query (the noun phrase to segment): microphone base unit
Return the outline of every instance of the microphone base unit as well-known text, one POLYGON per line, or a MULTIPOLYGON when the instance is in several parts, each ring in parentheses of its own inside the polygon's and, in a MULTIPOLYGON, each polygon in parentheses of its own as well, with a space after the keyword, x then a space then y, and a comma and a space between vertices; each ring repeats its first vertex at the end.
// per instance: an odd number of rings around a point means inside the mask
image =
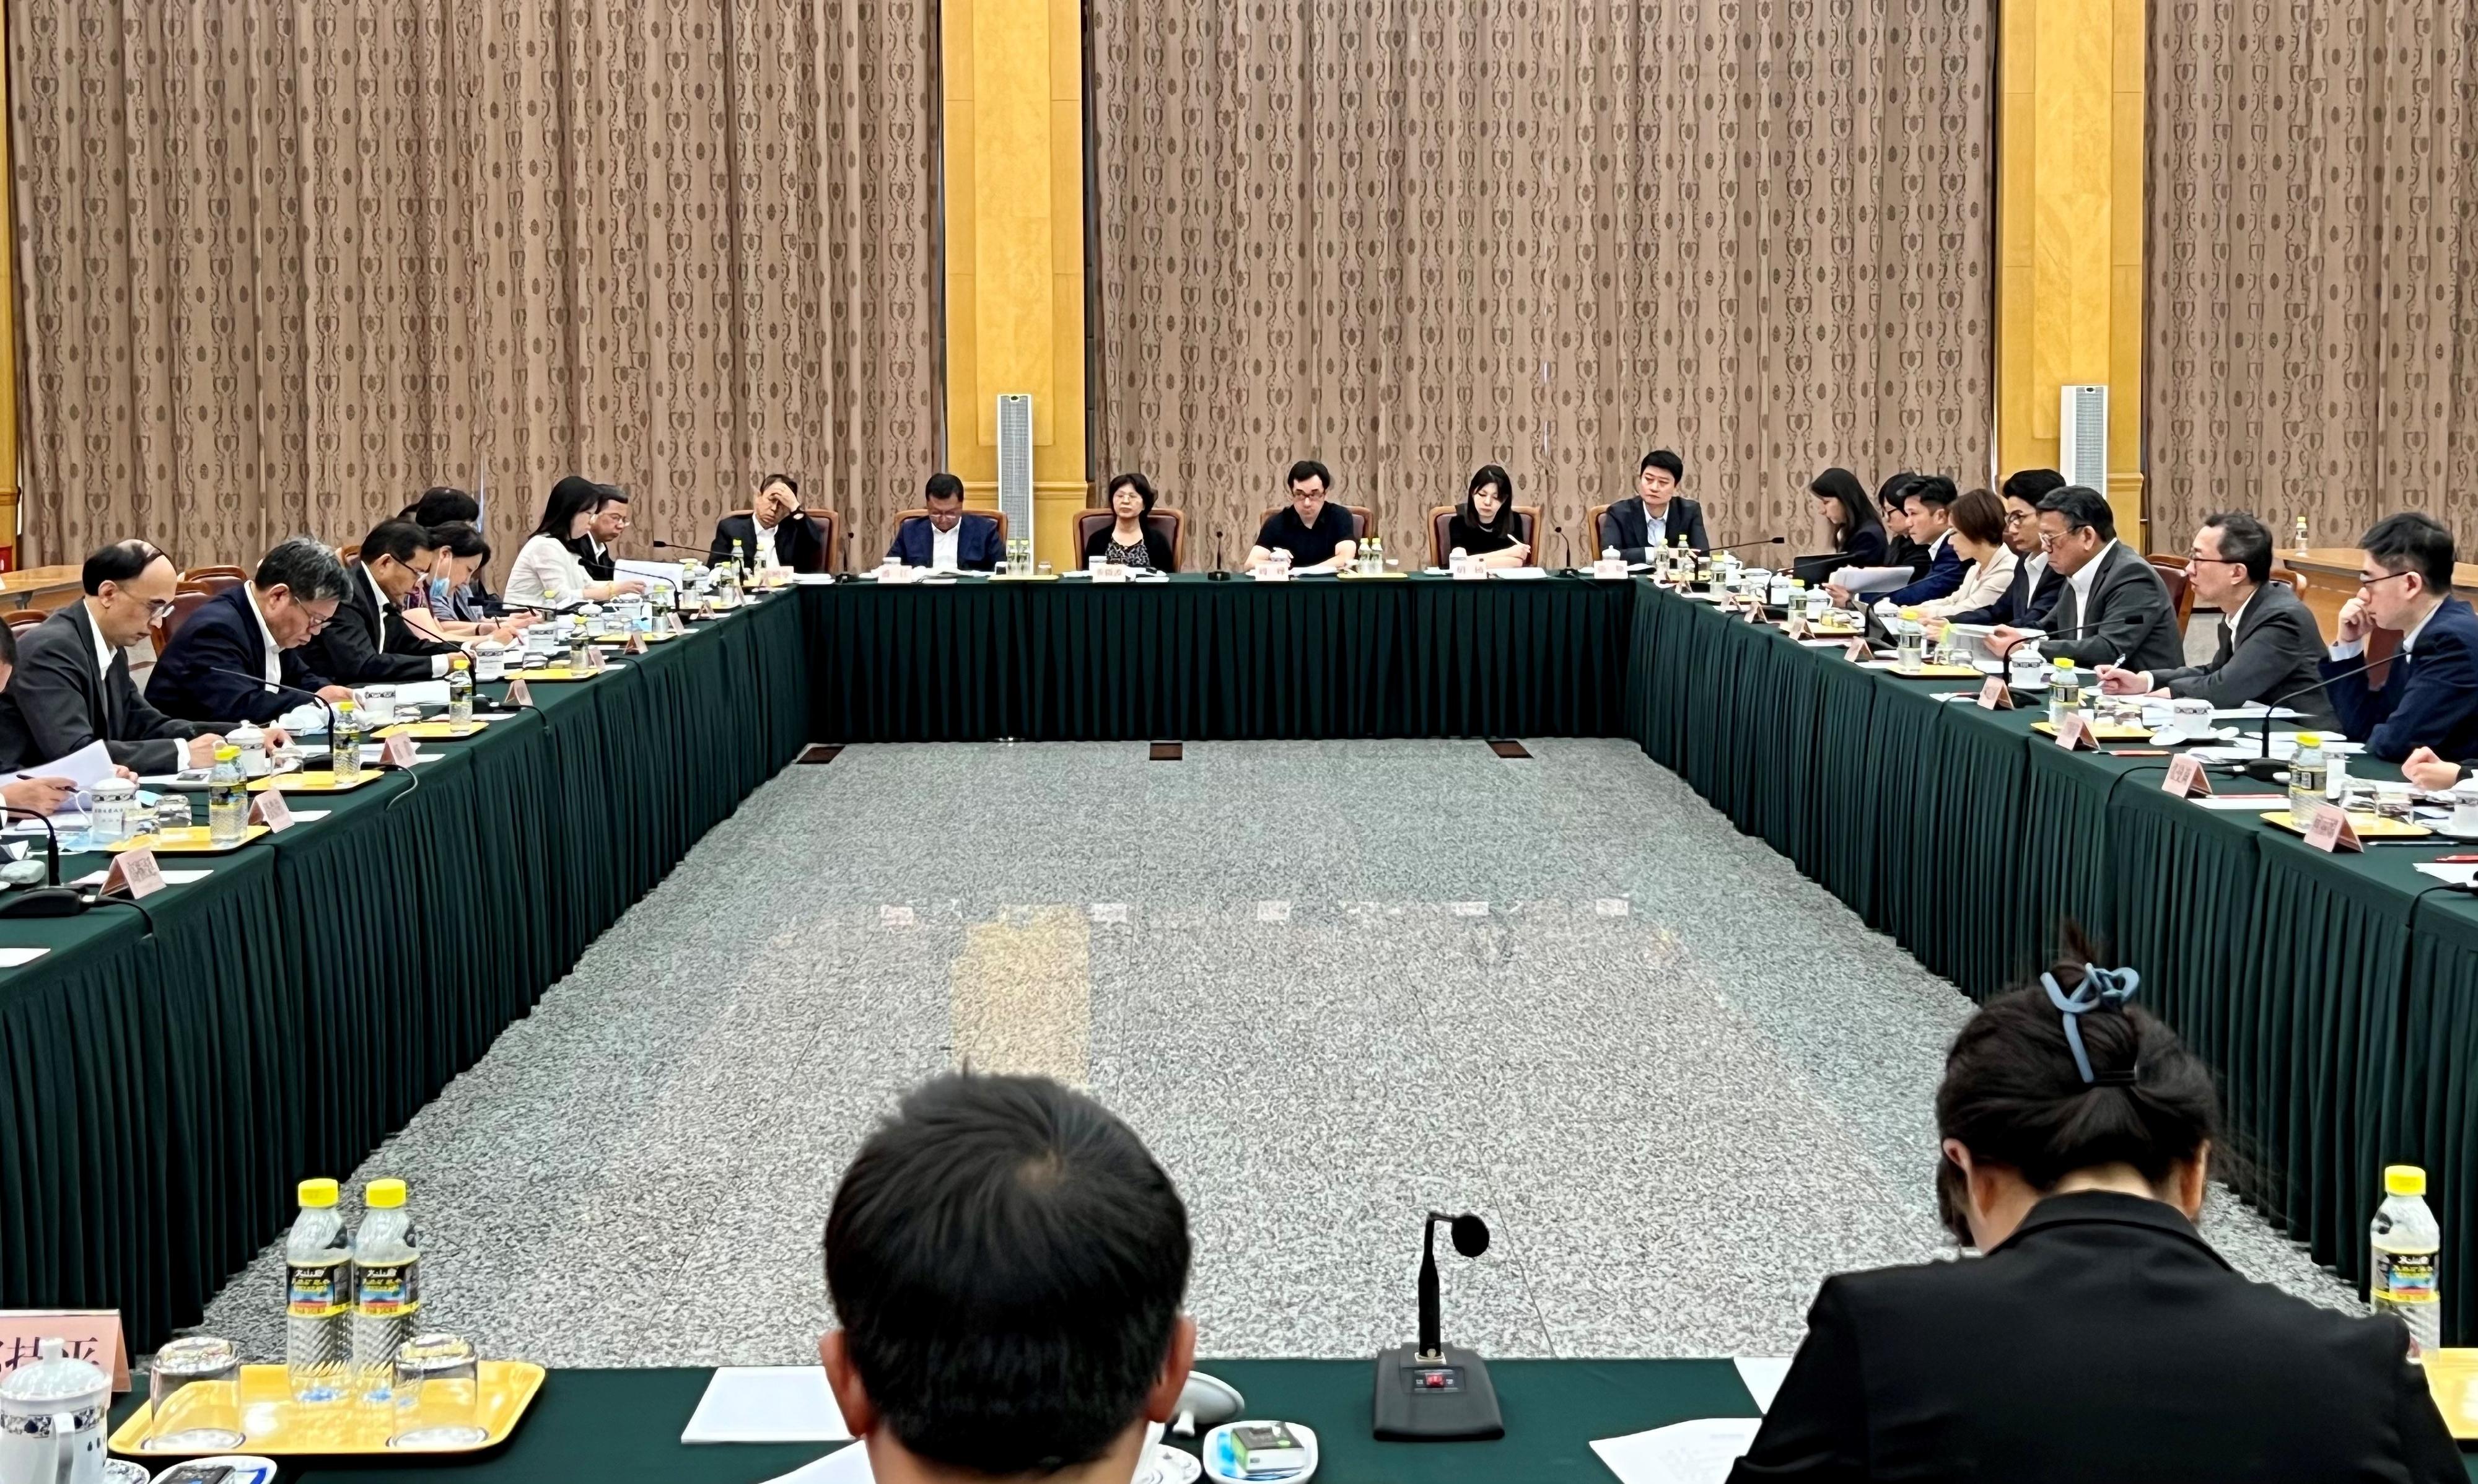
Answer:
POLYGON ((12 895, 0 901, 0 918, 63 918, 83 914, 91 908, 93 900, 75 889, 66 887, 42 887, 12 895))
POLYGON ((1484 1359, 1471 1350, 1446 1345, 1438 1354, 1422 1355, 1414 1345, 1381 1350, 1376 1361, 1373 1419, 1375 1439, 1392 1442, 1496 1440, 1505 1436, 1501 1408, 1484 1359))

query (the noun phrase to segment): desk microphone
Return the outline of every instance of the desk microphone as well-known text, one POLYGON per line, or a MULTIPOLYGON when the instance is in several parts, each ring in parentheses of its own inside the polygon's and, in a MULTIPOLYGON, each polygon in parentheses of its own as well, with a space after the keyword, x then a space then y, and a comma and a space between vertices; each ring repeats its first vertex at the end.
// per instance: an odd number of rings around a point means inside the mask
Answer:
POLYGON ((1572 561, 1571 539, 1565 531, 1562 523, 1553 523, 1553 530, 1559 538, 1564 566, 1560 570, 1562 575, 1574 575, 1577 570, 1572 561))
POLYGON ((8 808, 4 813, 11 818, 31 818, 42 823, 47 838, 45 886, 15 894, 0 903, 0 918, 59 918, 82 914, 91 908, 93 900, 77 890, 61 885, 59 836, 50 818, 36 812, 8 808))
POLYGON ((1380 1441, 1491 1440, 1504 1436, 1502 1414, 1485 1363, 1476 1352, 1443 1346, 1433 1238, 1436 1224, 1447 1221, 1455 1249, 1464 1257, 1477 1257, 1487 1251, 1490 1231, 1479 1217, 1470 1212, 1452 1217, 1432 1211, 1424 1220, 1424 1255, 1418 1278, 1419 1334, 1418 1347, 1401 1346, 1382 1350, 1377 1358, 1373 1434, 1380 1441))
POLYGON ((1777 535, 1769 538, 1728 545, 1714 546, 1706 549, 1706 554, 1716 554, 1722 552, 1742 550, 1759 546, 1782 544, 1785 544, 1787 540, 1785 536, 1777 535))
POLYGON ((1218 525, 1215 531, 1215 560, 1213 569, 1208 573, 1209 580, 1227 580, 1229 576, 1226 564, 1226 531, 1218 525))
MULTIPOLYGON (((2318 682, 2265 702, 2260 732, 2259 753, 2256 758, 2226 767, 2232 775, 2266 782, 2276 781, 2279 774, 2288 769, 2288 763, 2272 759, 2268 750, 2272 712, 2288 700, 2301 697, 2324 690, 2325 681, 2318 682)), ((2386 656, 2381 659, 2367 659, 2328 678, 2337 679, 2362 673, 2393 656, 2386 656)))

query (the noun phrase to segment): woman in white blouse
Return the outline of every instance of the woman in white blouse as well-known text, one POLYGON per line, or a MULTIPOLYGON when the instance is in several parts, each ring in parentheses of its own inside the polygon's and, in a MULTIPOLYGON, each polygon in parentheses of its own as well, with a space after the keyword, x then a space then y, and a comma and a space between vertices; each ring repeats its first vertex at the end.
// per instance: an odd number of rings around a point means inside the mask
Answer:
POLYGON ((2012 582, 2018 559, 2003 539, 2004 506, 1991 491, 1977 488, 1960 496, 1951 508, 1952 541, 1957 551, 1970 562, 1960 588, 1949 596, 1919 605, 1923 616, 1943 617, 1990 606, 2003 596, 2012 582))
POLYGON ((541 521, 517 554, 502 596, 508 604, 556 607, 581 601, 603 601, 621 593, 641 593, 646 590, 644 581, 632 577, 613 582, 592 582, 570 543, 584 535, 602 498, 602 487, 574 474, 562 479, 551 490, 541 521))

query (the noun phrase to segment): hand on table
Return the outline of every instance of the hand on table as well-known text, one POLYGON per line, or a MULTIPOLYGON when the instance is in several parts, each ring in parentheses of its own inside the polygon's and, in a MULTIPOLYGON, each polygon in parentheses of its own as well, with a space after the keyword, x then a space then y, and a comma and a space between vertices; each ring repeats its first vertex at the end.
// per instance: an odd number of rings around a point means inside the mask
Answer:
POLYGON ((2364 594, 2351 597, 2343 606, 2339 616, 2336 642, 2345 644, 2364 641, 2373 626, 2364 594))
POLYGON ((2148 671, 2134 671, 2104 664, 2097 669, 2103 693, 2114 695, 2148 694, 2154 688, 2151 676, 2148 671))
POLYGON ((1520 566, 1529 564, 1532 548, 1527 543, 1518 541, 1505 549, 1513 555, 1514 561, 1511 565, 1520 566))
POLYGON ((2440 760, 2431 748, 2422 746, 2414 750, 2401 764, 2402 773, 2415 788, 2431 792, 2443 792, 2453 787, 2460 777, 2461 769, 2457 765, 2440 760))
POLYGON ((47 816, 55 813, 77 792, 77 785, 67 777, 20 778, 0 787, 0 801, 10 810, 47 816))
POLYGON ((331 704, 340 704, 357 699, 352 691, 344 686, 331 684, 318 690, 316 693, 319 698, 331 704))
POLYGON ((223 739, 220 734, 208 733, 199 735, 189 742, 187 750, 188 766, 193 769, 203 769, 213 766, 215 750, 222 744, 223 739))
POLYGON ((1837 582, 1827 582, 1826 591, 1833 607, 1846 609, 1853 606, 1852 591, 1837 582))
POLYGON ((279 726, 269 725, 265 732, 265 743, 269 750, 280 749, 291 744, 292 740, 288 732, 279 726))
POLYGON ((646 584, 643 579, 627 578, 615 581, 612 585, 613 595, 642 595, 646 590, 646 584))

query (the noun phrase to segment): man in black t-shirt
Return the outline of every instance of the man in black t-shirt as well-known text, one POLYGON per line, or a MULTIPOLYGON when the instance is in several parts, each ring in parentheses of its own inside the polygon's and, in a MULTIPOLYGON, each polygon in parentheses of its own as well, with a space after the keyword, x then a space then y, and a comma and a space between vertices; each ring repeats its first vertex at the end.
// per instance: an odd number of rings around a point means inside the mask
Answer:
POLYGON ((1288 475, 1290 505, 1265 520, 1246 559, 1245 567, 1251 570, 1271 560, 1277 550, 1290 553, 1294 572, 1338 571, 1348 567, 1357 552, 1354 517, 1349 508, 1328 501, 1332 477, 1324 465, 1309 459, 1293 465, 1288 475))

